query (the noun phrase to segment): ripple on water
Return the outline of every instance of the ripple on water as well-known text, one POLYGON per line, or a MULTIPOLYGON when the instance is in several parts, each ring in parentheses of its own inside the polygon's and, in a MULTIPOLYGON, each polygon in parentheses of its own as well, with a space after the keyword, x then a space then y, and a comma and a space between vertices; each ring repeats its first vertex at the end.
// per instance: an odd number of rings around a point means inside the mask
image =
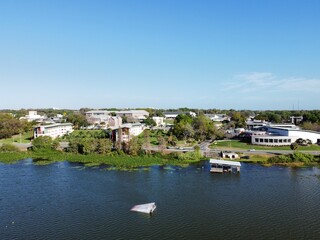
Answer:
POLYGON ((274 167, 267 168, 256 165, 243 164, 241 175, 209 175, 209 169, 196 166, 185 168, 168 167, 170 168, 151 167, 149 171, 134 171, 130 172, 114 171, 101 171, 101 168, 88 168, 67 163, 57 163, 49 166, 35 167, 28 164, 16 165, 0 165, 1 182, 0 209, 0 239, 275 239, 319 239, 320 211, 318 206, 320 201, 319 178, 319 169, 308 169, 296 170, 274 167), (128 211, 133 205, 154 200, 158 207, 152 216, 128 211))

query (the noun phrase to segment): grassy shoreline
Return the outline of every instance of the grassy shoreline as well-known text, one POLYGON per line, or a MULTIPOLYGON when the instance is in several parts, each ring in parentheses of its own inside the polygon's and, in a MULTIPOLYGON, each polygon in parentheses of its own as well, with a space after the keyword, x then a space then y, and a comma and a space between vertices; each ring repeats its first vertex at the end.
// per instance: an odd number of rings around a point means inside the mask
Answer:
POLYGON ((140 156, 118 155, 96 155, 98 154, 85 155, 75 154, 56 151, 52 152, 22 152, 0 153, 0 162, 9 164, 13 164, 25 159, 32 158, 35 165, 44 165, 53 163, 58 162, 66 161, 76 163, 81 163, 87 166, 93 166, 106 165, 120 169, 124 169, 142 167, 146 167, 154 165, 158 165, 162 166, 166 165, 181 166, 186 166, 191 163, 195 163, 205 159, 200 159, 194 160, 190 159, 184 160, 176 159, 169 156, 161 156, 160 154, 146 155, 140 156))
MULTIPOLYGON (((62 162, 65 161, 73 163, 79 163, 89 167, 105 165, 110 166, 111 169, 126 170, 142 167, 148 167, 156 165, 161 166, 169 165, 176 166, 187 166, 192 163, 197 163, 203 160, 208 160, 205 158, 194 160, 190 159, 184 160, 174 158, 169 155, 165 155, 165 156, 158 154, 138 156, 120 155, 116 154, 110 155, 99 155, 95 154, 87 155, 74 154, 57 151, 45 152, 30 152, 0 152, 0 162, 7 164, 14 164, 21 160, 32 158, 34 165, 46 165, 58 162, 62 162)), ((300 168, 305 167, 320 167, 320 162, 309 162, 307 163, 298 161, 286 162, 270 162, 271 155, 253 155, 248 159, 241 159, 235 160, 246 163, 259 164, 266 166, 279 166, 300 168)))

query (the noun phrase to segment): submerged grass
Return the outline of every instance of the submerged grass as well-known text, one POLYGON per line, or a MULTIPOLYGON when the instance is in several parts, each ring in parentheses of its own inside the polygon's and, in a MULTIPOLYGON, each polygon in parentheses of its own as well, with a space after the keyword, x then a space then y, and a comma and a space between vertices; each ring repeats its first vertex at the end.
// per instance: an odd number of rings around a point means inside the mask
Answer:
MULTIPOLYGON (((9 164, 12 163, 16 163, 20 160, 32 158, 35 165, 46 165, 58 162, 66 161, 74 163, 80 163, 85 166, 92 167, 100 166, 104 165, 111 169, 124 170, 133 170, 139 168, 154 166, 155 165, 164 166, 168 165, 185 167, 192 163, 196 163, 206 159, 187 154, 183 155, 179 154, 163 155, 157 153, 149 155, 135 156, 114 153, 107 155, 100 155, 96 154, 86 155, 76 154, 50 150, 51 151, 42 151, 34 152, 30 151, 26 152, 0 152, 0 162, 9 164)), ((300 153, 296 153, 292 155, 251 154, 250 153, 249 159, 240 159, 241 162, 264 164, 264 166, 279 165, 291 167, 320 166, 320 161, 319 157, 312 157, 308 155, 300 153)))

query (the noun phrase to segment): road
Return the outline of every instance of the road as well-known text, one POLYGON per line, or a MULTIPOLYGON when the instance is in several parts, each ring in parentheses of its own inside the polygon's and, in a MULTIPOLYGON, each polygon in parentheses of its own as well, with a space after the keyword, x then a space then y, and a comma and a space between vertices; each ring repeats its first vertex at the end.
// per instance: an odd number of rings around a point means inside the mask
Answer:
MULTIPOLYGON (((222 151, 231 151, 239 153, 249 154, 253 155, 274 154, 291 154, 295 151, 289 150, 256 150, 252 151, 248 150, 239 150, 237 149, 233 150, 229 148, 227 149, 220 148, 210 149, 209 147, 210 143, 209 141, 205 141, 201 143, 200 142, 199 146, 202 153, 208 152, 217 153, 221 152, 222 151)), ((194 151, 194 147, 169 147, 164 150, 167 152, 183 152, 194 151)), ((30 143, 13 143, 14 145, 18 147, 22 150, 26 150, 33 145, 30 143)), ((314 155, 320 155, 320 151, 300 151, 298 152, 306 153, 314 155)), ((60 148, 63 149, 69 146, 69 142, 61 142, 60 144, 60 148)), ((147 149, 153 151, 160 151, 159 147, 157 146, 151 146, 147 149)), ((2 143, 0 143, 1 147, 2 143)))

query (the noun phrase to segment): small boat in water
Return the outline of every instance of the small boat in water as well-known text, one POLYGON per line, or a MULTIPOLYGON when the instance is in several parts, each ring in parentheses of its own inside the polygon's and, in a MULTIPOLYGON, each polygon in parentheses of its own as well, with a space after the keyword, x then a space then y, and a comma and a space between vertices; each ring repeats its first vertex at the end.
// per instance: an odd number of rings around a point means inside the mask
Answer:
POLYGON ((151 202, 153 203, 148 203, 144 204, 136 205, 131 208, 130 211, 134 211, 143 213, 152 214, 155 209, 156 209, 156 205, 155 202, 151 202))

